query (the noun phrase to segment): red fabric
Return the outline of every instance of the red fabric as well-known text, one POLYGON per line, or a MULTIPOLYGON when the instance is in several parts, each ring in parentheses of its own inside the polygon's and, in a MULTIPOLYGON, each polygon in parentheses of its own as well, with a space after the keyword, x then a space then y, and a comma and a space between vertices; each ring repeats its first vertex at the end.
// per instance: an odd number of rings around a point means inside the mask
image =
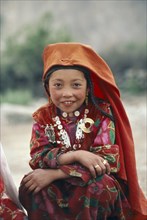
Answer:
POLYGON ((4 191, 4 183, 2 178, 1 177, 0 175, 0 196, 4 191))
MULTIPOLYGON (((111 172, 114 173, 118 172, 120 166, 119 159, 119 146, 114 144, 115 138, 115 131, 114 124, 110 118, 104 117, 100 114, 94 106, 90 102, 88 106, 89 112, 88 116, 95 121, 94 125, 92 127, 90 135, 88 134, 84 134, 84 138, 81 143, 80 149, 83 149, 94 153, 100 155, 109 162, 111 168, 111 172), (113 161, 110 156, 110 154, 113 158, 113 161)), ((33 124, 31 141, 30 143, 31 149, 30 153, 31 159, 29 163, 32 169, 42 168, 45 169, 49 167, 52 168, 57 168, 58 166, 56 158, 59 153, 61 148, 63 147, 62 143, 58 143, 58 147, 51 144, 49 144, 47 136, 45 134, 45 128, 44 124, 45 118, 48 119, 50 118, 45 116, 50 114, 51 111, 53 115, 53 110, 51 110, 53 106, 46 105, 46 107, 37 110, 33 116, 36 123, 33 124), (50 145, 50 151, 45 153, 44 146, 48 146, 46 145, 50 145), (36 135, 36 130, 37 132, 37 138, 36 135), (48 114, 45 113, 48 112, 48 114)), ((86 182, 90 181, 91 177, 91 173, 84 169, 76 165, 67 165, 63 165, 59 168, 70 175, 70 171, 72 171, 74 166, 75 171, 80 173, 81 178, 86 182)), ((75 128, 76 121, 68 123, 68 124, 61 119, 61 121, 66 129, 70 135, 70 139, 75 136, 73 129, 73 124, 75 128)), ((110 114, 110 109, 108 104, 104 104, 100 107, 106 112, 110 114)), ((56 127, 54 131, 55 131, 56 139, 58 138, 58 127, 56 127)), ((69 148, 63 150, 64 152, 68 152, 72 150, 69 148)), ((75 119, 78 120, 78 118, 75 119)), ((46 121, 49 122, 49 120, 46 121)))
MULTIPOLYGON (((42 168, 51 168, 51 169, 59 167, 64 172, 68 174, 71 178, 62 180, 54 181, 35 195, 26 193, 25 187, 22 184, 19 189, 20 201, 26 209, 30 220, 42 220, 47 218, 51 220, 58 219, 71 219, 69 220, 82 219, 86 220, 97 219, 105 220, 109 217, 120 219, 132 220, 133 218, 128 202, 121 189, 118 183, 113 176, 113 173, 118 171, 119 167, 119 146, 114 145, 115 137, 115 129, 114 124, 110 118, 102 116, 98 110, 89 102, 89 106, 87 106, 89 112, 87 116, 94 120, 95 122, 91 129, 90 135, 85 135, 83 140, 80 148, 97 154, 108 160, 111 168, 111 175, 105 175, 99 176, 95 179, 92 178, 88 169, 78 163, 59 166, 57 163, 56 157, 59 149, 63 146, 62 144, 54 145, 49 141, 45 133, 45 121, 54 120, 52 117, 53 111, 50 110, 51 106, 47 105, 46 107, 37 110, 33 117, 37 123, 33 124, 31 143, 31 159, 30 164, 33 169, 42 168), (48 114, 44 113, 48 112, 48 114)), ((75 132, 72 126, 76 127, 75 123, 79 120, 76 116, 74 121, 67 123, 61 125, 69 132, 70 139, 75 132)), ((100 107, 108 113, 110 113, 109 105, 103 103, 100 107)), ((55 130, 56 142, 58 139, 58 129, 55 125, 55 130)), ((84 109, 81 110, 79 118, 83 116, 84 109)), ((72 150, 68 148, 67 151, 69 152, 72 150)), ((62 120, 59 113, 61 124, 62 120)))
POLYGON ((15 203, 9 198, 0 198, 1 209, 0 210, 0 219, 5 220, 23 220, 27 219, 26 216, 23 211, 19 209, 15 203))
POLYGON ((5 188, 4 183, 1 177, 0 178, 0 219, 3 220, 23 220, 27 219, 26 216, 23 211, 19 208, 17 206, 4 192, 5 188))
POLYGON ((125 111, 120 98, 120 94, 115 82, 113 75, 110 69, 103 59, 97 54, 93 51, 91 47, 77 43, 58 43, 49 45, 45 49, 43 54, 44 66, 43 79, 50 68, 55 65, 63 65, 67 66, 72 65, 78 65, 86 67, 90 70, 91 76, 94 86, 94 92, 95 96, 103 98, 109 101, 112 107, 115 118, 116 128, 116 142, 120 147, 120 170, 116 178, 126 180, 128 187, 129 191, 127 196, 134 211, 138 212, 137 220, 145 219, 143 215, 147 215, 147 202, 138 184, 138 180, 137 175, 133 140, 131 128, 125 111))

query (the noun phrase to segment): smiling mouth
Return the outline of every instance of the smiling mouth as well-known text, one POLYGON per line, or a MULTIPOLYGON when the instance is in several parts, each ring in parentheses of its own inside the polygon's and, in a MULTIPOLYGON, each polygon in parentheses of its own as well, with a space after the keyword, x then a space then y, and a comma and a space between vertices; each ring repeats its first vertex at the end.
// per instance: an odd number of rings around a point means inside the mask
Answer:
POLYGON ((75 102, 71 101, 65 101, 63 102, 62 103, 62 104, 68 106, 73 104, 75 102))

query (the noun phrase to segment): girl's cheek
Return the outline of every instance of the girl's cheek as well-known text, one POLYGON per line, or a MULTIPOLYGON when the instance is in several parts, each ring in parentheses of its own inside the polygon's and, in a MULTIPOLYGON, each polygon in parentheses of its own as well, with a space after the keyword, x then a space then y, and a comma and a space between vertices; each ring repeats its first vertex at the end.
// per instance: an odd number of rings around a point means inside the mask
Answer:
POLYGON ((85 98, 86 97, 86 93, 81 92, 81 93, 78 94, 79 98, 85 98))
POLYGON ((49 94, 51 94, 51 98, 54 99, 59 99, 61 95, 61 94, 58 93, 54 91, 51 91, 53 92, 49 94))

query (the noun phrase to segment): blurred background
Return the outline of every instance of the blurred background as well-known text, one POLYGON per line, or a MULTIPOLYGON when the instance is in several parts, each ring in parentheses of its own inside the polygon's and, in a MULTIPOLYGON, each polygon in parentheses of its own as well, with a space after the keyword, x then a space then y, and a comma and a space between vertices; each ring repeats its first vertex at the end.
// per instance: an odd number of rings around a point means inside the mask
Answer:
POLYGON ((0 19, 1 36, 0 40, 1 60, 1 78, 0 82, 1 114, 1 141, 15 182, 17 187, 24 174, 30 170, 28 163, 29 159, 29 143, 31 135, 32 120, 31 115, 35 110, 47 101, 47 99, 41 82, 43 65, 42 60, 42 56, 43 48, 49 43, 74 41, 91 45, 98 54, 103 57, 113 71, 117 84, 120 89, 122 98, 132 127, 135 145, 137 167, 140 185, 147 196, 147 175, 146 169, 147 165, 146 154, 146 121, 147 63, 146 36, 147 38, 146 19, 146 0, 114 0, 97 1, 91 0, 74 0, 60 0, 51 1, 43 0, 27 0, 23 1, 15 0, 1 0, 0 19))

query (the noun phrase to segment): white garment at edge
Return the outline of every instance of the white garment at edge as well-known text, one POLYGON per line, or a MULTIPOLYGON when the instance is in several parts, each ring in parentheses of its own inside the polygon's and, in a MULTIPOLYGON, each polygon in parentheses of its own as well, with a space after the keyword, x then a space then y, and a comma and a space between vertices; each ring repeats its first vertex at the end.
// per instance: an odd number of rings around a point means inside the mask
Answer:
POLYGON ((2 144, 0 142, 0 175, 4 183, 5 189, 5 193, 8 197, 12 199, 13 202, 21 209, 22 209, 22 207, 19 201, 18 196, 17 188, 16 187, 10 171, 9 167, 5 154, 3 150, 2 144))

